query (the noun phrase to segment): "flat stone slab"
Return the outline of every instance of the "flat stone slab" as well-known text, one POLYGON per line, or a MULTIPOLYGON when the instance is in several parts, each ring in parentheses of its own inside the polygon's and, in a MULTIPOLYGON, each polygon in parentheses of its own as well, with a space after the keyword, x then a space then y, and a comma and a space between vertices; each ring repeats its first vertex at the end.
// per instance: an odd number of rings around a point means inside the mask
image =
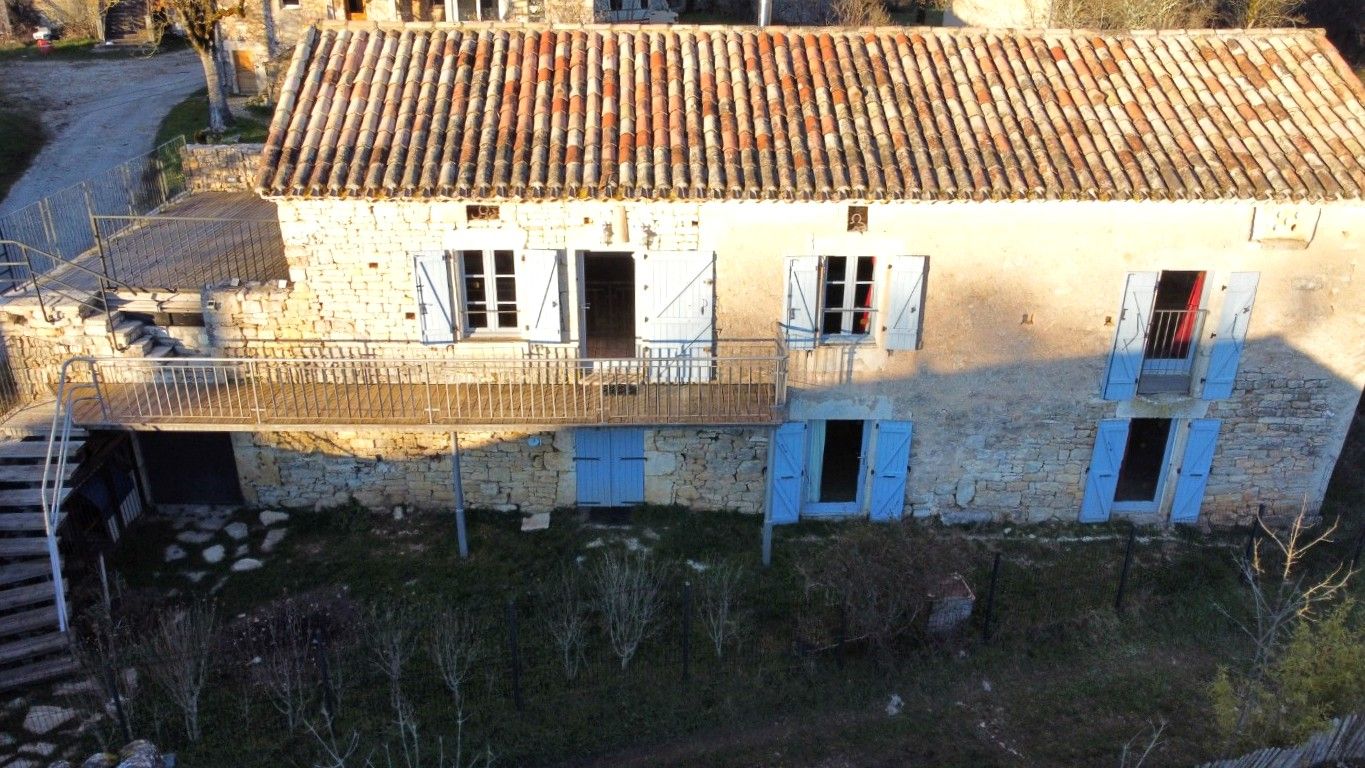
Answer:
POLYGON ((235 558, 241 558, 245 556, 249 553, 249 546, 246 544, 241 544, 235 548, 233 556, 235 558))
POLYGON ((251 558, 243 558, 233 563, 230 570, 234 572, 241 572, 252 571, 263 567, 263 562, 257 559, 251 558))
POLYGON ((202 555, 205 561, 211 564, 216 564, 222 562, 226 555, 225 549, 223 545, 215 544, 203 550, 202 555))
POLYGON ((246 540, 248 533, 248 527, 245 523, 239 522, 234 522, 224 527, 223 531, 234 540, 239 541, 246 540))
POLYGON ((21 749, 21 752, 39 755, 45 757, 49 756, 56 750, 56 745, 48 742, 35 742, 24 745, 21 749))
POLYGON ((203 580, 207 575, 207 573, 203 571, 190 571, 183 574, 185 578, 193 583, 197 584, 203 580))
POLYGON ((177 535, 177 540, 183 543, 190 544, 205 544, 213 538, 213 533, 195 530, 190 531, 185 531, 177 535))
POLYGON ((289 521, 289 514, 278 511, 262 511, 259 515, 260 523, 265 526, 269 526, 289 521))
POLYGON ((550 527, 551 515, 549 512, 541 512, 524 516, 521 521, 521 532, 532 531, 546 530, 550 527))
POLYGON ((30 708, 25 717, 23 724, 24 729, 31 734, 43 735, 63 725, 76 717, 76 711, 69 709, 47 705, 38 705, 30 708))
POLYGON ((287 529, 283 528, 275 528, 268 531, 261 546, 262 550, 267 553, 272 552, 277 545, 284 539, 287 533, 287 529))
POLYGON ((172 544, 166 547, 164 554, 164 561, 169 563, 181 560, 187 557, 187 553, 184 548, 177 544, 172 544))

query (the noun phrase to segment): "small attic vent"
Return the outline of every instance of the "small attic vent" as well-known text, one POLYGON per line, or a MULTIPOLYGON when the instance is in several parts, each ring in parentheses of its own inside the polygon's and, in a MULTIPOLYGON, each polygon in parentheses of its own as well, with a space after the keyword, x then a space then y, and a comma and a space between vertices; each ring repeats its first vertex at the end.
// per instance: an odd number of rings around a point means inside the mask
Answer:
POLYGON ((868 225, 868 206, 854 205, 847 206, 847 231, 850 232, 862 233, 867 231, 868 225))
POLYGON ((500 208, 496 205, 466 205, 466 220, 469 222, 495 222, 500 220, 500 208))

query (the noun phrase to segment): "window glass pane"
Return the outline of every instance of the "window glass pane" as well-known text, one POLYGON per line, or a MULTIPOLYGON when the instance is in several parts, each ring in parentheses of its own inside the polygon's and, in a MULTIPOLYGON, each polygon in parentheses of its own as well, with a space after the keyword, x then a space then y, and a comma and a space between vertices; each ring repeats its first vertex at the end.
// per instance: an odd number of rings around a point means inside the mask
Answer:
POLYGON ((500 276, 514 276, 514 258, 511 251, 500 250, 494 252, 494 261, 496 273, 500 276))
POLYGON ((870 332, 870 320, 871 316, 869 312, 855 312, 853 315, 853 324, 852 333, 857 334, 866 334, 870 332))
POLYGON ((516 298, 515 278, 511 277, 504 277, 500 275, 496 281, 496 295, 499 303, 504 303, 515 304, 516 298))
POLYGON ((872 306, 872 298, 873 286, 870 284, 861 284, 857 285, 855 291, 854 306, 858 308, 870 309, 872 306))
POLYGON ((488 328, 487 312, 471 310, 467 313, 468 319, 469 327, 473 329, 488 328))
POLYGON ((480 251, 464 251, 462 254, 463 267, 465 275, 482 275, 484 271, 483 268, 483 253, 480 251))
POLYGON ((875 263, 875 258, 871 257, 858 257, 856 269, 857 271, 856 278, 859 282, 872 280, 875 263))
POLYGON ((835 281, 844 281, 847 277, 846 273, 847 267, 847 257, 838 256, 828 257, 826 264, 826 271, 825 278, 827 283, 835 281))
POLYGON ((842 311, 828 311, 824 313, 821 331, 826 334, 838 334, 842 332, 842 322, 844 314, 842 311))
POLYGON ((485 280, 481 277, 466 277, 465 283, 466 287, 466 303, 471 309, 478 305, 482 305, 486 300, 486 285, 485 280))
POLYGON ((845 287, 843 283, 832 283, 827 285, 826 294, 826 307, 833 309, 844 307, 845 287))
POLYGON ((515 329, 517 325, 517 313, 514 309, 510 310, 504 309, 498 313, 498 324, 501 329, 515 329))

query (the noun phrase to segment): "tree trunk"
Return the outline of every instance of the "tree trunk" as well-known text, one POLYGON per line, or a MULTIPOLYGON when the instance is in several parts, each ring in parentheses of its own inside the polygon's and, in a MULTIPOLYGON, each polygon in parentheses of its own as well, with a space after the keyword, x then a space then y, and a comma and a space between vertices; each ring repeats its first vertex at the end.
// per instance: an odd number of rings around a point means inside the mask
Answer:
POLYGON ((7 0, 0 0, 0 38, 9 38, 12 34, 12 26, 8 4, 7 0))
POLYGON ((212 51, 198 51, 199 57, 205 76, 209 105, 209 122, 208 129, 210 133, 223 133, 234 121, 227 100, 228 93, 227 82, 221 70, 221 62, 212 51))

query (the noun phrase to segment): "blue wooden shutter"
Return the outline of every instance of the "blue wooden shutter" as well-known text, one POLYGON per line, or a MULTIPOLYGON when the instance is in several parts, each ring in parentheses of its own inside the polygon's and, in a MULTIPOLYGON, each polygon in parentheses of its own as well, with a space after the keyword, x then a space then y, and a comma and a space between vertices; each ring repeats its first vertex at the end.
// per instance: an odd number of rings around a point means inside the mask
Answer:
POLYGON ((922 256, 893 256, 889 258, 886 284, 887 298, 886 302, 887 316, 881 324, 884 335, 883 346, 889 350, 912 350, 920 348, 925 281, 929 259, 922 256))
POLYGON ((563 325, 561 308, 560 267, 561 260, 559 252, 554 250, 524 250, 519 254, 515 274, 519 322, 522 337, 531 341, 546 343, 557 343, 563 340, 563 325))
POLYGON ((1220 425, 1220 421, 1216 419, 1195 419, 1190 422, 1188 436, 1176 486, 1170 518, 1172 523, 1192 523, 1197 522, 1206 487, 1220 425))
POLYGON ((1107 521, 1110 517, 1117 485, 1119 471, 1124 455, 1129 428, 1129 419, 1110 419, 1100 421, 1099 427, 1085 486, 1081 512, 1079 520, 1084 523, 1107 521))
POLYGON ((1231 396, 1241 356, 1245 343, 1259 279, 1259 272, 1238 272, 1231 275, 1226 288, 1220 319, 1215 331, 1202 397, 1206 400, 1227 398, 1231 396))
POLYGON ((599 428, 584 428, 575 430, 574 456, 576 479, 576 503, 580 506, 607 506, 611 504, 610 450, 608 430, 599 428))
POLYGON ((416 255, 414 259, 418 302, 418 313, 422 342, 430 344, 451 343, 455 339, 452 306, 452 292, 446 254, 431 252, 416 255))
POLYGON ((784 524, 797 522, 799 516, 804 478, 806 427, 805 422, 789 422, 779 426, 775 429, 769 480, 769 519, 774 524, 784 524))
POLYGON ((905 494, 912 436, 912 424, 908 421, 877 421, 876 426, 876 440, 874 448, 874 463, 871 493, 870 519, 874 521, 892 521, 902 518, 905 505, 905 494))
POLYGON ((640 504, 644 503, 644 466, 645 462, 644 449, 644 430, 637 428, 615 428, 607 430, 609 442, 611 489, 611 505, 618 506, 640 504))
POLYGON ((810 348, 814 346, 819 327, 818 304, 820 287, 819 282, 820 257, 816 256, 793 256, 786 259, 786 279, 784 305, 781 326, 790 347, 797 348, 810 348))
POLYGON ((1135 272, 1128 275, 1113 347, 1109 361, 1103 391, 1103 398, 1107 400, 1126 400, 1135 396, 1143 361, 1146 338, 1156 291, 1158 272, 1135 272))

